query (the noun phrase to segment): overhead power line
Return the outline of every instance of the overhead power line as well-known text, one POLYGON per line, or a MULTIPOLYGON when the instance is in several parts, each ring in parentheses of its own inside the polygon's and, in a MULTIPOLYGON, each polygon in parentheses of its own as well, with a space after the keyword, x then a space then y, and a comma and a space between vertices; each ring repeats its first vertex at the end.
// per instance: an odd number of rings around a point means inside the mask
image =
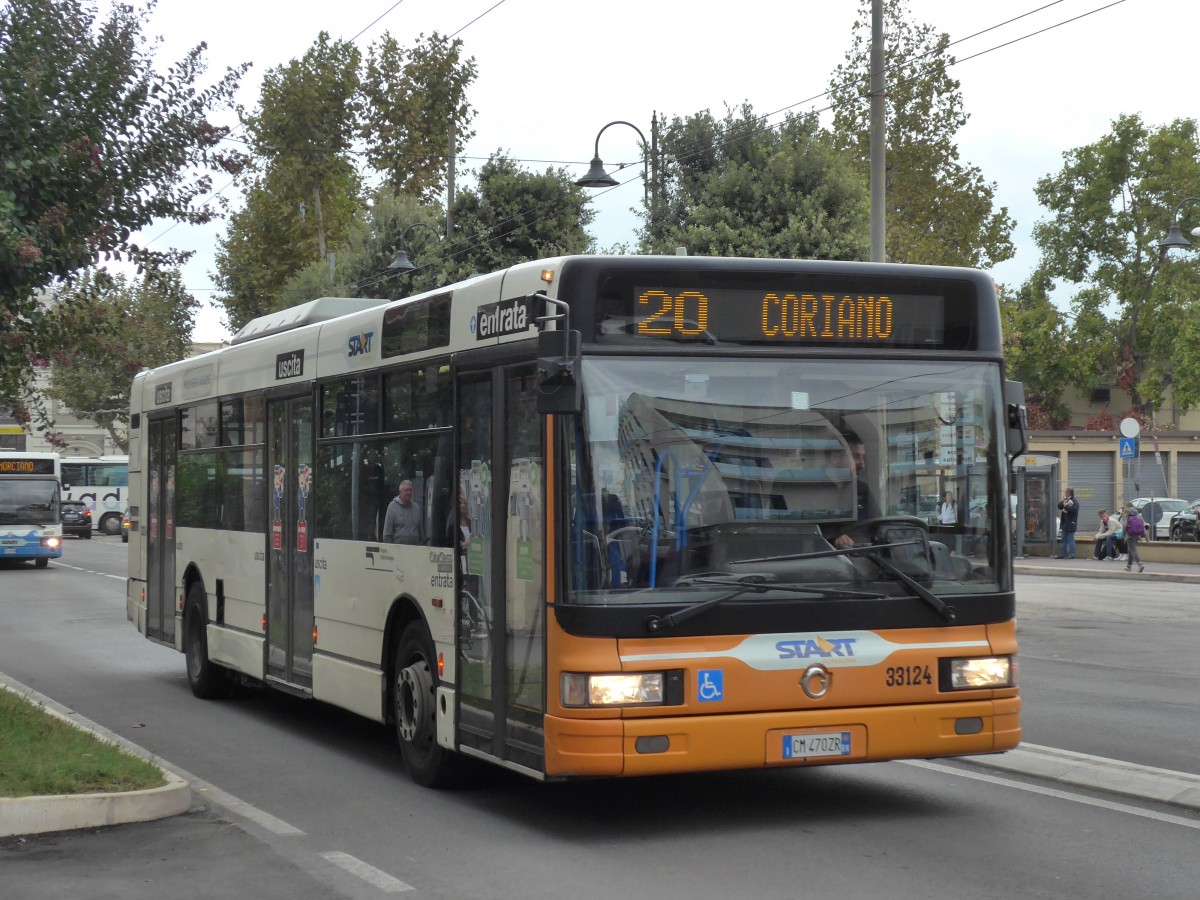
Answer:
MULTIPOLYGON (((948 65, 954 66, 1015 45, 1123 4, 1127 0, 1115 0, 1067 19, 988 48, 961 59, 953 59, 948 65)), ((498 238, 485 236, 507 226, 529 214, 538 214, 535 208, 518 214, 492 227, 474 243, 449 248, 441 254, 442 258, 451 258, 489 244, 498 238)), ((1064 0, 1054 0, 1019 15, 1011 17, 967 36, 950 42, 947 47, 956 46, 1061 4, 1064 0)), ((764 124, 756 133, 781 127, 783 123, 769 124, 768 120, 792 109, 824 99, 832 94, 832 88, 757 118, 764 124)), ((642 174, 635 174, 626 180, 592 194, 593 198, 618 190, 641 178, 642 174)), ((508 0, 500 0, 449 36, 454 37, 508 0)), ((397 1, 350 40, 355 40, 405 1, 397 1)), ((885 71, 911 67, 931 55, 932 51, 904 63, 886 67, 885 71)), ((364 287, 383 282, 399 273, 387 272, 358 285, 364 287)), ((514 161, 574 165, 586 165, 578 161, 532 160, 520 159, 514 161)), ((836 103, 830 103, 821 108, 810 110, 811 114, 818 114, 835 109, 836 103)), ((683 160, 712 149, 708 146, 677 158, 683 160)), ((214 193, 206 204, 229 188, 236 180, 232 180, 214 193)), ((524 224, 528 227, 551 217, 552 212, 524 224)), ((159 240, 180 223, 175 223, 150 242, 159 240)), ((635 166, 644 160, 639 159, 627 165, 635 166)), ((481 159, 477 157, 462 158, 481 159)))

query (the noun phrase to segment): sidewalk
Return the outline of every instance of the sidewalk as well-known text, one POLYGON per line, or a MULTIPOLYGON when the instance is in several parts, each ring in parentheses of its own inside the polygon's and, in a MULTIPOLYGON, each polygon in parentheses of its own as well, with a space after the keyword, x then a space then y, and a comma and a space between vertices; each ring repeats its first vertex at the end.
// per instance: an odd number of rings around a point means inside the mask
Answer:
POLYGON ((1071 559, 1054 559, 1043 557, 1025 557, 1014 560, 1014 572, 1019 575, 1063 576, 1090 578, 1121 578, 1144 579, 1188 583, 1200 583, 1200 564, 1145 561, 1146 553, 1142 552, 1145 568, 1143 573, 1125 571, 1125 563, 1112 560, 1098 561, 1091 558, 1091 546, 1080 545, 1087 555, 1071 559))

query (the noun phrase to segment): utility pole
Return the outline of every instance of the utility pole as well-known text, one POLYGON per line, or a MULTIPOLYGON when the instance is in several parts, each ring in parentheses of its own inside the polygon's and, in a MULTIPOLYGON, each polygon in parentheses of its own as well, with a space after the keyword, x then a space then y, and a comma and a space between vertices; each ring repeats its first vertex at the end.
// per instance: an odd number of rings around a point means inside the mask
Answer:
POLYGON ((885 54, 883 28, 883 0, 872 0, 872 41, 870 57, 871 81, 870 139, 870 259, 874 262, 885 262, 885 227, 886 175, 885 158, 886 116, 884 68, 885 54))
POLYGON ((445 238, 449 242, 452 232, 452 212, 455 190, 455 168, 456 164, 455 141, 455 124, 452 118, 449 123, 448 138, 448 165, 445 238))

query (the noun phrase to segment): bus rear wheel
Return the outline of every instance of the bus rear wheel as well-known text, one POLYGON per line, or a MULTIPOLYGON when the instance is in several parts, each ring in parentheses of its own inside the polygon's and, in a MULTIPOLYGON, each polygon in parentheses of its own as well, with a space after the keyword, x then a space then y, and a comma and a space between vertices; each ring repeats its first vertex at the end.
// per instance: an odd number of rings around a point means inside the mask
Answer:
POLYGON ((401 755, 410 777, 418 784, 428 787, 442 787, 454 783, 459 778, 460 762, 458 755, 437 744, 436 724, 437 683, 435 673, 436 661, 430 641, 421 622, 412 622, 405 628, 396 646, 393 669, 394 679, 392 694, 394 720, 401 755))
POLYGON ((121 531, 121 515, 113 513, 104 515, 100 521, 100 530, 105 534, 111 536, 118 535, 121 531))
POLYGON ((184 620, 184 648, 189 686, 196 697, 203 699, 213 699, 230 695, 233 683, 232 672, 212 662, 208 657, 206 628, 205 595, 202 585, 196 581, 189 590, 184 620))

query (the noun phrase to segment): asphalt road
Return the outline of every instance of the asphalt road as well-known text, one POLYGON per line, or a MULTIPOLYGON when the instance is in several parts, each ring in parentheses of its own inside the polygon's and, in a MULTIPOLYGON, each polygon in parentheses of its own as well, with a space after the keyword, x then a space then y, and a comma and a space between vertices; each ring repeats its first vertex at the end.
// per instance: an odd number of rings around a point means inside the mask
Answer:
MULTIPOLYGON (((404 775, 386 729, 333 709, 266 692, 250 692, 230 702, 198 702, 187 689, 182 655, 144 641, 124 618, 122 545, 115 538, 70 544, 62 562, 46 570, 0 570, 0 670, 153 752, 194 781, 196 805, 192 813, 161 822, 0 842, 0 896, 26 898, 274 898, 411 896, 449 898, 774 897, 1000 898, 1195 897, 1200 864, 1195 853, 1200 815, 1144 801, 1061 787, 949 760, 548 785, 491 769, 465 789, 440 793, 416 788, 404 775)), ((1170 594, 1149 583, 1141 620, 1116 593, 1071 579, 1021 578, 1019 596, 1026 737, 1048 745, 1060 739, 1107 757, 1126 749, 1155 766, 1194 741, 1179 713, 1195 714, 1195 669, 1180 656, 1190 642, 1185 593, 1170 594)))

